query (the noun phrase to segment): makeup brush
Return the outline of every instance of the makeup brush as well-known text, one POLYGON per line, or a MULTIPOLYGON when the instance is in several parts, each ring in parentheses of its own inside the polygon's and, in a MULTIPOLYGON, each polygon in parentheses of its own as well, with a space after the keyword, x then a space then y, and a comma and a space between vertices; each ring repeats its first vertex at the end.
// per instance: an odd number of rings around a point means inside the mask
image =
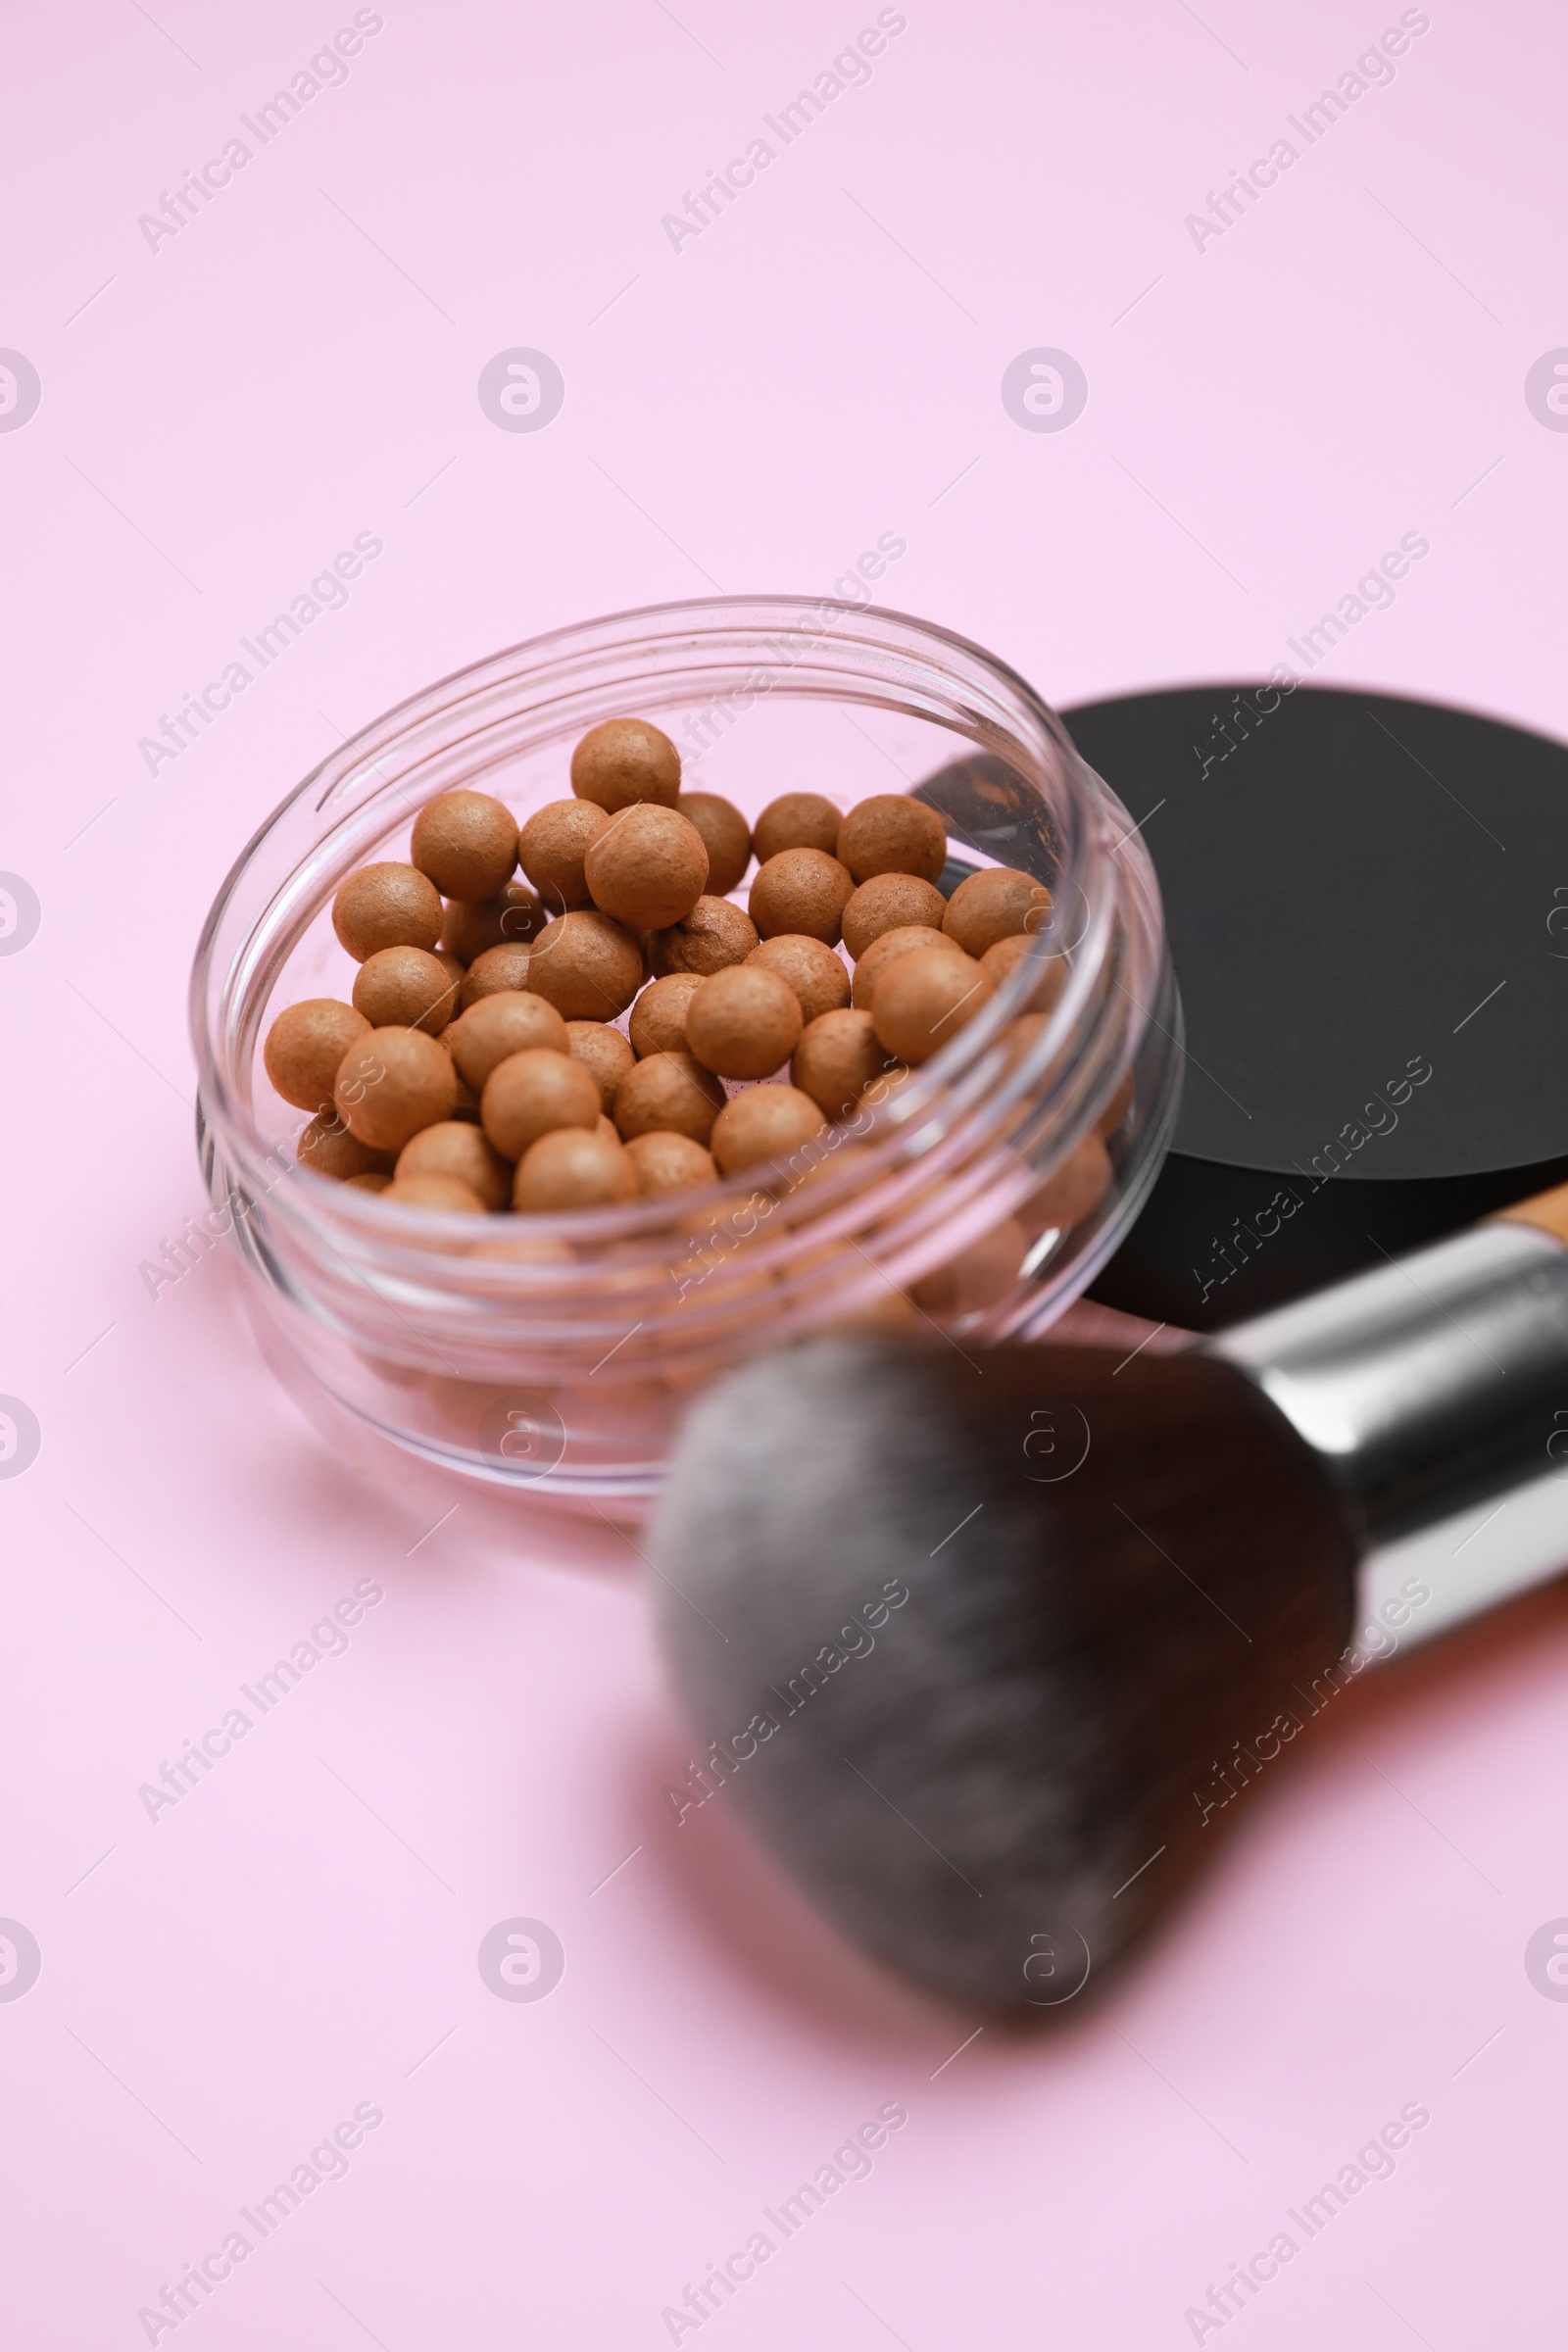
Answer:
POLYGON ((712 1389, 688 1419, 653 1533, 662 1637, 701 1758, 676 1813, 707 1800, 734 1805, 839 1929, 900 1971, 950 1996, 997 2007, 1056 2007, 1123 1963, 1215 1849, 1237 1796, 1364 1665, 1519 1592, 1568 1564, 1568 1200, 1566 1186, 1445 1242, 1165 1357, 1044 1344, 978 1350, 861 1334, 822 1337, 751 1363, 712 1389))

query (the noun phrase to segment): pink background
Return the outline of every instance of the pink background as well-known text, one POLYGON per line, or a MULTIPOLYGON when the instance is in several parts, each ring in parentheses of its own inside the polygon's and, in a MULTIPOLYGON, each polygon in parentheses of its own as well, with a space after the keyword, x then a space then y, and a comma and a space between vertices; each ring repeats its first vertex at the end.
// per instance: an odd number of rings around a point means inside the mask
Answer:
POLYGON ((1261 673, 1408 530, 1432 553, 1323 664, 1323 678, 1442 696, 1563 734, 1563 441, 1526 410, 1525 370, 1568 335, 1562 301, 1559 13, 1433 3, 1430 31, 1235 227, 1198 252, 1183 220, 1396 20, 1394 6, 938 7, 908 0, 906 30, 718 221, 673 252, 660 220, 875 17, 871 6, 635 0, 576 10, 385 1, 383 30, 190 224, 151 252, 136 221, 352 18, 348 6, 104 5, 10 16, 0 336, 41 373, 39 413, 0 444, 5 804, 0 858, 43 902, 39 936, 1 964, 6 1264, 0 1384, 39 1416, 41 1455, 0 1490, 0 1907, 42 1945, 39 1982, 0 2012, 1 2328, 29 2347, 134 2346, 156 2296, 364 2101, 384 2123, 174 2333, 199 2348, 661 2345, 663 2310, 889 2100, 908 2124, 701 2332, 717 2347, 1180 2346, 1187 2310, 1410 2100, 1432 2115, 1400 2158, 1232 2323, 1254 2347, 1533 2342, 1558 2302, 1565 2008, 1531 1987, 1524 1942, 1568 1903, 1562 1751, 1568 1611, 1552 1592, 1458 1649, 1369 1680, 1258 1789, 1217 1874, 1125 1991, 1047 2043, 975 2029, 839 1950, 712 1806, 677 1832, 660 1791, 682 1764, 626 1540, 496 1512, 308 1424, 257 1359, 225 1250, 151 1300, 137 1270, 198 1203, 183 983, 199 923, 237 848, 338 736, 439 673, 558 622, 719 587, 823 593, 883 531, 907 539, 885 600, 973 634, 1061 703, 1152 684, 1261 673), (363 530, 385 554, 200 740, 150 775, 137 743, 363 530), (385 1598, 206 1780, 150 1822, 137 1790, 365 1577, 385 1598), (480 1936, 514 1914, 548 1921, 566 1948, 564 1981, 535 2005, 497 2000, 475 1967, 480 1936), (1004 368, 1035 345, 1067 349, 1088 372, 1089 407, 1064 433, 1020 431, 999 398, 1004 368), (480 368, 511 345, 550 353, 567 397, 545 432, 500 432, 475 399, 480 368))

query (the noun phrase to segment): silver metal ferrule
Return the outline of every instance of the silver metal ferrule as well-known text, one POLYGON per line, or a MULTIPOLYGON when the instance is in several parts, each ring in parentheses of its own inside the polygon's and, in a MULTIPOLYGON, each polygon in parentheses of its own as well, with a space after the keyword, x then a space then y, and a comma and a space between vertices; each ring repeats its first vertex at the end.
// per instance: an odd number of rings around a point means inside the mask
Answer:
POLYGON ((1254 1381, 1322 1459, 1361 1544, 1355 1639, 1376 1653, 1426 1639, 1568 1568, 1568 1250, 1544 1231, 1498 1220, 1222 1333, 1205 1347, 1254 1381))

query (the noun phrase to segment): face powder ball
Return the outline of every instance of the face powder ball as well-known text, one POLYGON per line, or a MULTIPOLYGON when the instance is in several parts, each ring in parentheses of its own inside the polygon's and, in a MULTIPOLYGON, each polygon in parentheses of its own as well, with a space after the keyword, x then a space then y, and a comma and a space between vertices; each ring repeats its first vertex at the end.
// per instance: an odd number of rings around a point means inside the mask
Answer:
POLYGON ((1103 1144, 1097 1135, 1082 1137, 1046 1182, 1024 1200, 1016 1212, 1019 1222, 1030 1235, 1038 1235, 1054 1227, 1066 1232, 1091 1214, 1112 1183, 1114 1171, 1103 1144))
POLYGON ((730 1100, 713 1124, 710 1145, 718 1167, 726 1175, 787 1155, 826 1129, 827 1123, 818 1104, 796 1087, 770 1084, 752 1087, 730 1100))
POLYGON ((301 1134, 295 1148, 298 1167, 332 1181, 345 1182, 359 1177, 378 1174, 388 1180, 394 1164, 394 1153, 366 1145, 349 1132, 335 1108, 319 1112, 301 1134))
POLYGON ((369 864, 347 878, 334 897, 331 919, 339 943, 356 961, 363 962, 371 955, 388 947, 413 946, 429 952, 436 947, 446 914, 434 883, 411 864, 386 861, 369 864))
POLYGON ((718 1171, 710 1152, 687 1136, 673 1131, 651 1131, 633 1138, 624 1148, 634 1169, 639 1198, 647 1199, 663 1198, 672 1194, 700 1189, 717 1183, 718 1171))
POLYGON ((696 973, 677 973, 654 980, 639 996, 632 1008, 629 1026, 630 1046, 638 1059, 659 1052, 686 1049, 686 1013, 694 994, 708 983, 696 973))
POLYGON ((396 1160, 395 1179, 400 1185, 410 1178, 437 1176, 462 1182, 476 1196, 487 1210, 500 1210, 508 1204, 513 1171, 477 1126, 466 1121, 445 1121, 420 1131, 406 1145, 396 1160))
POLYGON ((1049 890, 1032 876, 1017 869, 1000 868, 978 871, 960 883, 948 903, 942 926, 946 934, 976 959, 1002 939, 1027 933, 1038 933, 1050 918, 1053 899, 1049 890))
POLYGON ((517 860, 517 825, 510 811, 494 797, 463 788, 436 795, 423 806, 414 823, 411 842, 412 861, 447 899, 474 903, 494 898, 514 873, 517 860))
POLYGON ((1029 1248, 1029 1237, 1016 1219, 1007 1217, 950 1260, 910 1285, 910 1297, 927 1314, 951 1317, 982 1311, 1001 1302, 1013 1289, 1029 1248))
POLYGON ((569 1043, 566 1024, 551 1004, 529 992, 502 992, 485 997, 465 1011, 447 1034, 450 1050, 462 1077, 474 1092, 481 1092, 492 1071, 512 1054, 534 1048, 566 1054, 569 1043))
POLYGON ((759 931, 750 916, 724 899, 705 893, 681 922, 656 933, 651 944, 651 967, 658 976, 689 971, 704 977, 728 965, 743 962, 759 943, 759 931))
POLYGON ((382 1199, 395 1204, 437 1209, 452 1213, 484 1216, 487 1212, 486 1203, 469 1186, 451 1176, 436 1173, 396 1176, 381 1195, 382 1199))
POLYGON ((439 948, 453 953, 467 966, 487 951, 501 945, 525 943, 534 937, 546 919, 534 890, 525 882, 514 879, 495 896, 474 904, 453 901, 447 906, 439 948))
POLYGON ((578 743, 571 758, 570 778, 574 796, 612 813, 637 803, 653 802, 674 809, 679 795, 680 760, 675 745, 655 725, 634 717, 620 717, 606 721, 589 731, 578 743))
POLYGON ((380 949, 363 963, 353 985, 354 1005, 373 1027, 403 1026, 417 1027, 433 1035, 445 1028, 455 1009, 462 971, 455 977, 436 955, 413 947, 380 949))
POLYGON ((843 815, 837 806, 823 796, 809 792, 792 792, 773 800, 760 813, 753 830, 753 847, 760 864, 787 849, 807 848, 834 855, 843 815))
POLYGON ((946 949, 935 948, 897 958, 875 983, 870 1008, 876 1034, 889 1053, 914 1067, 929 1059, 982 1009, 993 994, 992 986, 976 960, 946 949))
MULTIPOLYGON (((1030 935, 1020 932, 994 942, 980 956, 981 967, 998 992, 1020 962, 1036 956, 1036 942, 1030 935)), ((1052 1011, 1063 993, 1068 975, 1066 962, 1059 955, 1038 959, 1034 967, 1038 975, 1021 1011, 1028 1013, 1046 1013, 1052 1011)))
POLYGON ((513 1190, 513 1206, 519 1211, 564 1211, 624 1203, 637 1198, 637 1176, 624 1145, 613 1132, 562 1129, 548 1133, 531 1145, 516 1168, 513 1190))
POLYGON ((829 1119, 840 1119, 852 1110, 866 1087, 888 1067, 888 1056, 877 1036, 870 1012, 842 1008, 822 1014, 803 1031, 793 1056, 790 1073, 793 1086, 810 1097, 829 1119))
POLYGON ((700 832, 676 809, 641 803, 612 816, 589 847, 584 859, 584 877, 596 907, 631 928, 649 930, 665 928, 688 916, 707 887, 710 859, 700 832))
POLYGON ((827 1011, 848 1005, 851 1000, 851 975, 843 959, 824 942, 802 934, 784 933, 772 936, 754 950, 746 962, 772 972, 791 986, 800 1004, 804 1023, 808 1023, 827 1011))
POLYGON ((589 905, 591 896, 584 873, 584 859, 589 847, 609 821, 606 811, 590 801, 572 800, 548 804, 527 819, 520 832, 518 848, 521 867, 546 907, 553 912, 589 905))
POLYGON ((606 1113, 611 1109, 619 1082, 634 1064, 636 1056, 626 1037, 617 1029, 599 1021, 576 1019, 566 1022, 567 1051, 590 1071, 599 1087, 602 1108, 606 1113))
POLYGON ((962 955, 962 951, 943 934, 923 926, 903 926, 883 934, 872 943, 857 965, 854 977, 852 1002, 858 1008, 869 1008, 871 995, 879 978, 891 962, 909 953, 945 950, 955 955, 962 955))
POLYGON ((504 992, 521 992, 527 989, 531 951, 530 945, 509 943, 484 951, 470 965, 460 987, 459 1004, 465 1010, 488 995, 504 992))
POLYGON ((832 947, 840 938, 842 913, 856 887, 849 869, 837 858, 812 848, 796 848, 777 853, 760 867, 750 887, 749 911, 760 937, 799 932, 832 947))
POLYGON ((891 870, 858 886, 843 912, 843 940, 851 956, 858 960, 877 938, 897 928, 923 927, 941 933, 948 905, 935 885, 908 873, 891 870))
POLYGON ((837 842, 837 855, 858 884, 890 871, 909 874, 934 884, 947 860, 947 836, 942 817, 924 804, 902 795, 877 795, 857 805, 843 819, 837 842))
MULTIPOLYGON (((454 1060, 453 1064, 458 1092, 453 1117, 477 1121, 479 1097, 468 1084, 454 1060)), ((458 1024, 454 1020, 439 1035, 437 1041, 450 1057, 452 1056, 453 1037, 458 1024)))
POLYGON ((709 858, 708 893, 723 898, 743 879, 752 855, 752 837, 744 815, 731 803, 717 795, 702 792, 682 792, 676 807, 701 835, 709 858))
POLYGON ((530 949, 528 988, 554 1004, 564 1017, 612 1021, 628 1007, 645 978, 642 949, 628 929, 598 909, 573 910, 550 922, 530 949))
POLYGON ((784 978, 749 961, 702 980, 686 1010, 686 1045, 698 1060, 714 1074, 735 1080, 761 1079, 782 1067, 801 1038, 803 1023, 799 1000, 784 978))
POLYGON ((1001 1032, 998 1042, 1016 1064, 1034 1056, 1038 1062, 1039 1042, 1051 1026, 1047 1015, 1028 1012, 1011 1019, 1001 1032))
POLYGON ((362 1012, 333 999, 311 999, 285 1008, 270 1024, 264 1047, 264 1063, 269 1080, 283 1102, 315 1113, 332 1104, 335 1075, 351 1045, 368 1032, 373 1023, 362 1012))
POLYGON ((481 1093, 481 1120, 485 1136, 505 1158, 515 1162, 540 1136, 561 1127, 595 1128, 601 1115, 599 1088, 589 1069, 565 1053, 536 1048, 519 1051, 498 1063, 488 1076, 481 1093))
POLYGON ((376 1027, 351 1047, 339 1069, 334 1087, 335 1105, 353 1135, 375 1148, 396 1152, 420 1129, 451 1117, 457 1102, 458 1082, 454 1063, 435 1039, 415 1028, 376 1027))
POLYGON ((685 1051, 657 1053, 638 1062, 617 1087, 613 1108, 613 1122, 624 1140, 661 1129, 674 1132, 706 1145, 725 1097, 722 1083, 685 1051))

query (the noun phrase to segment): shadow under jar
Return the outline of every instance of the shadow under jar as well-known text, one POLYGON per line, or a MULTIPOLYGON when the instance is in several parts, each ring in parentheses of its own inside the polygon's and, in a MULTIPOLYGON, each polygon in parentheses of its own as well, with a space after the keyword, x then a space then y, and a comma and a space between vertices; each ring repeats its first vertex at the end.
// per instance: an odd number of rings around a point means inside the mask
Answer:
POLYGON ((675 1425, 695 1390, 745 1355, 857 1318, 946 1331, 963 1350, 1044 1330, 1116 1250, 1152 1185, 1175 1117, 1181 1023, 1154 875, 1125 811, 1025 682, 980 649, 933 625, 880 610, 789 598, 719 598, 621 613, 540 637, 441 681, 368 726, 298 785, 238 858, 207 920, 192 972, 191 1018, 199 1068, 198 1148, 220 1223, 234 1231, 267 1358, 310 1405, 321 1393, 397 1446, 475 1479, 566 1504, 635 1518, 657 1494, 675 1425), (869 795, 913 790, 945 817, 951 857, 942 887, 990 864, 1020 867, 1050 887, 1053 910, 1027 955, 980 1012, 929 1060, 793 1156, 706 1190, 615 1208, 478 1219, 384 1200, 295 1166, 302 1118, 267 1083, 260 1044, 277 1011, 306 996, 348 997, 354 969, 333 936, 329 908, 340 883, 367 861, 405 857, 412 818, 432 795, 464 786, 496 796, 521 820, 569 792, 569 753, 588 728, 618 713, 654 719, 682 751, 682 788, 723 794, 751 820, 782 792, 811 789, 847 809, 869 795), (1053 1010, 1012 1027, 1054 964, 1053 1010))

